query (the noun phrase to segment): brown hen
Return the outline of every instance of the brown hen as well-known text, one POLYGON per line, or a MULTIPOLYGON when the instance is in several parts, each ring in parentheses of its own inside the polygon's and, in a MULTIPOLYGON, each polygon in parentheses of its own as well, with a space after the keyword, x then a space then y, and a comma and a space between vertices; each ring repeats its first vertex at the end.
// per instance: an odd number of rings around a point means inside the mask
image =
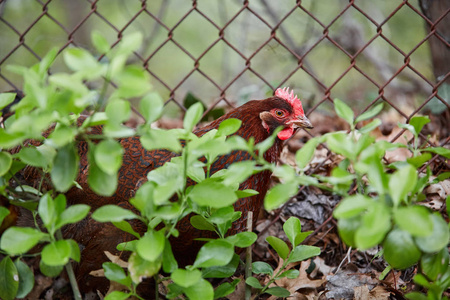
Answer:
MULTIPOLYGON (((242 120, 242 126, 235 134, 240 136, 247 140, 253 137, 256 143, 261 142, 270 136, 277 127, 282 126, 283 130, 279 132, 274 144, 264 155, 265 160, 271 163, 276 162, 280 155, 283 141, 291 137, 297 128, 312 128, 311 124, 304 114, 300 100, 286 89, 278 89, 273 97, 263 100, 253 100, 235 109, 208 125, 194 131, 198 137, 213 129, 217 129, 222 121, 231 118, 236 118, 242 120)), ((147 173, 161 166, 172 159, 176 154, 166 150, 147 151, 142 147, 138 136, 119 140, 125 150, 122 167, 119 171, 118 188, 114 195, 110 197, 103 197, 96 194, 90 189, 87 182, 88 170, 88 163, 87 158, 88 146, 86 142, 80 142, 78 147, 80 159, 80 171, 76 180, 82 188, 71 188, 66 194, 68 204, 89 204, 92 208, 91 212, 105 204, 115 204, 128 209, 132 209, 132 205, 127 201, 134 196, 136 191, 146 180, 147 173)), ((103 251, 108 251, 116 255, 121 255, 116 249, 117 244, 134 239, 133 236, 118 229, 110 223, 99 223, 88 217, 81 222, 66 226, 63 230, 64 238, 73 238, 79 243, 81 251, 81 263, 75 267, 76 276, 82 291, 99 290, 104 293, 108 286, 108 282, 105 278, 91 276, 90 272, 102 268, 102 262, 109 261, 103 251)), ((247 211, 251 211, 257 216, 268 188, 271 174, 268 170, 260 173, 253 175, 240 185, 240 189, 254 189, 260 193, 251 197, 239 199, 234 205, 235 211, 242 211, 242 217, 233 224, 229 233, 244 231, 247 217, 247 211)), ((187 217, 180 221, 177 227, 180 232, 180 237, 172 240, 172 249, 178 261, 182 264, 192 263, 201 244, 193 239, 204 237, 212 237, 210 232, 197 230, 191 226, 187 217)), ((246 151, 235 151, 229 154, 219 157, 212 166, 211 173, 227 167, 234 162, 253 159, 246 151)), ((31 185, 40 178, 34 169, 25 169, 22 175, 27 183, 31 185)), ((136 231, 142 234, 146 232, 145 225, 133 220, 132 225, 136 231)), ((102 127, 94 127, 91 134, 101 134, 102 127)), ((19 226, 28 223, 25 216, 19 218, 19 226)), ((79 119, 80 125, 84 119, 79 119)))

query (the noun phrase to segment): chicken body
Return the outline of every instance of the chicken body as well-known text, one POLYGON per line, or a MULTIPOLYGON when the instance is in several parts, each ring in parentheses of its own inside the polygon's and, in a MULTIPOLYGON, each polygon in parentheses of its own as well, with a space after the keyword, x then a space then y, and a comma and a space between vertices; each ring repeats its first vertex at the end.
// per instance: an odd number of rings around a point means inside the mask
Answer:
MULTIPOLYGON (((222 121, 231 118, 236 118, 242 120, 242 126, 235 134, 240 136, 247 140, 252 136, 257 144, 269 137, 277 127, 284 126, 283 131, 279 133, 273 145, 264 155, 265 160, 271 163, 276 162, 280 155, 283 141, 291 136, 298 127, 311 127, 310 122, 299 109, 300 101, 284 90, 277 90, 276 96, 263 100, 253 100, 235 109, 208 125, 193 132, 199 137, 213 129, 217 129, 222 121)), ((134 209, 128 200, 134 196, 137 190, 147 179, 147 173, 163 165, 178 154, 165 150, 158 150, 148 151, 143 148, 138 137, 132 137, 119 140, 125 151, 122 166, 119 171, 118 188, 114 195, 110 197, 103 197, 96 194, 90 189, 87 182, 88 170, 87 152, 88 148, 87 142, 80 142, 78 147, 80 159, 80 171, 76 180, 83 189, 73 187, 66 194, 68 204, 78 204, 82 203, 90 205, 93 211, 105 204, 114 204, 129 209, 134 209)), ((108 251, 116 255, 122 255, 116 249, 117 244, 134 239, 133 236, 118 229, 110 223, 98 223, 88 216, 81 222, 66 226, 63 230, 64 238, 72 238, 79 243, 81 251, 81 263, 75 267, 76 277, 83 292, 99 289, 103 294, 109 285, 105 277, 96 277, 89 275, 91 271, 101 269, 103 262, 109 261, 103 251, 108 251)), ((270 171, 264 171, 250 177, 240 185, 240 189, 254 189, 260 194, 240 199, 234 204, 235 211, 242 211, 242 217, 234 223, 229 233, 234 233, 244 231, 246 227, 246 221, 249 210, 253 212, 255 222, 270 183, 270 171)), ((189 220, 186 216, 177 226, 180 236, 171 240, 172 249, 178 261, 183 265, 192 263, 201 243, 193 240, 202 237, 213 237, 211 232, 197 230, 191 226, 189 220)), ((229 154, 218 157, 211 167, 211 173, 226 168, 234 162, 252 159, 250 154, 244 151, 235 151, 229 154)), ((130 221, 136 231, 142 234, 146 232, 146 226, 138 221, 130 221)), ((25 171, 23 175, 28 182, 36 180, 38 176, 30 169, 25 171)), ((91 134, 101 134, 102 127, 94 127, 91 134)))

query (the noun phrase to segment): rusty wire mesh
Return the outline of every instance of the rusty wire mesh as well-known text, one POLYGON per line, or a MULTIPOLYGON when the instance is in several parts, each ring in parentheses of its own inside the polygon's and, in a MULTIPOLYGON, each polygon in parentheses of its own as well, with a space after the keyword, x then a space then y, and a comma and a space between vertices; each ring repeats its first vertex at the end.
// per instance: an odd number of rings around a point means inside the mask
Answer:
MULTIPOLYGON (((50 48, 57 46, 62 53, 67 47, 82 47, 93 50, 89 35, 94 29, 106 34, 112 47, 120 43, 123 37, 133 31, 142 31, 145 38, 143 47, 135 53, 132 63, 141 65, 152 77, 152 84, 173 109, 185 110, 183 100, 189 92, 207 103, 207 112, 217 107, 235 106, 252 98, 261 99, 280 86, 291 86, 302 96, 308 114, 331 112, 334 97, 338 97, 351 105, 359 115, 376 103, 383 102, 400 116, 400 121, 407 122, 414 115, 426 112, 426 107, 434 101, 449 111, 450 105, 439 89, 450 82, 449 35, 445 25, 450 23, 450 10, 448 2, 434 0, 444 5, 433 16, 422 11, 420 6, 429 5, 434 1, 338 1, 333 3, 313 0, 307 1, 239 1, 119 0, 115 1, 93 0, 80 1, 24 0, 17 1, 3 0, 0 4, 0 90, 21 89, 21 79, 4 67, 9 64, 31 65, 39 61, 50 48), (435 62, 429 47, 430 42, 444 48, 444 56, 435 62), (400 24, 403 19, 413 23, 400 24), (408 24, 419 24, 412 29, 408 24)), ((60 54, 52 71, 63 70, 60 54)), ((449 143, 449 138, 440 137, 441 146, 449 143)), ((400 132, 390 140, 397 140, 404 132, 400 132)))

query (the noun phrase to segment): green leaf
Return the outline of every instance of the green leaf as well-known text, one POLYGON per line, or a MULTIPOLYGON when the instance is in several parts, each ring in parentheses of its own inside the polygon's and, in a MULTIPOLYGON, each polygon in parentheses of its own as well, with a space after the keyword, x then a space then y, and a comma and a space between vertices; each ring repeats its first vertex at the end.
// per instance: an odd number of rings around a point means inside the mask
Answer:
POLYGON ((272 147, 274 143, 278 133, 281 131, 282 127, 280 125, 273 133, 272 135, 267 138, 263 141, 255 145, 256 151, 257 149, 259 153, 258 153, 260 157, 271 147, 272 147))
POLYGON ((435 213, 431 215, 431 219, 433 224, 433 228, 432 233, 428 235, 423 237, 416 237, 415 240, 418 247, 424 252, 429 253, 438 252, 449 243, 449 228, 446 222, 439 213, 435 213))
POLYGON ((76 241, 72 239, 67 239, 69 240, 65 240, 70 243, 69 244, 71 248, 71 252, 70 256, 74 261, 79 262, 80 262, 81 255, 80 251, 80 247, 76 241))
POLYGON ((252 263, 252 272, 255 274, 267 274, 271 276, 273 275, 273 268, 267 263, 259 261, 252 263))
POLYGON ((92 215, 93 219, 99 222, 119 222, 126 219, 135 219, 139 217, 131 211, 115 205, 104 205, 96 210, 92 215))
POLYGON ((93 31, 91 35, 92 42, 97 51, 102 54, 106 53, 110 50, 110 46, 108 42, 101 32, 97 31, 93 31))
POLYGON ((232 185, 236 183, 240 183, 244 181, 253 174, 253 172, 255 168, 256 162, 247 160, 248 161, 239 161, 232 164, 227 168, 224 174, 223 184, 227 185, 232 185))
POLYGON ((263 287, 258 280, 254 277, 250 277, 248 278, 247 278, 245 282, 246 282, 246 284, 254 288, 258 289, 262 289, 263 287))
POLYGON ((165 237, 162 231, 158 231, 150 230, 142 237, 138 241, 136 246, 137 251, 140 256, 146 260, 151 261, 155 261, 160 257, 163 252, 165 243, 165 237))
POLYGON ((51 178, 53 183, 58 191, 62 192, 66 192, 72 185, 78 174, 79 163, 79 159, 78 154, 73 144, 67 144, 67 145, 59 149, 54 159, 53 163, 53 167, 51 171, 51 178))
POLYGON ((140 140, 145 149, 150 151, 151 150, 166 149, 175 152, 180 152, 182 148, 177 136, 169 133, 168 131, 164 130, 155 129, 151 129, 143 135, 141 136, 140 140))
POLYGON ((415 130, 415 131, 418 135, 421 131, 424 125, 425 125, 430 122, 430 120, 428 116, 414 116, 409 122, 409 124, 413 126, 415 130))
POLYGON ((116 247, 117 250, 122 251, 128 251, 135 252, 136 250, 136 245, 138 240, 131 240, 131 241, 119 243, 116 247))
POLYGON ((241 232, 234 235, 228 236, 226 240, 231 243, 235 246, 237 247, 244 248, 248 247, 254 243, 257 239, 257 235, 255 233, 251 232, 241 232))
POLYGON ((385 152, 384 149, 381 150, 376 147, 378 146, 370 146, 361 152, 360 157, 361 157, 360 161, 355 164, 355 168, 357 172, 362 173, 366 173, 373 190, 381 194, 387 193, 389 184, 389 178, 384 169, 384 165, 381 163, 381 159, 385 152))
POLYGON ((20 259, 16 259, 14 262, 16 268, 18 272, 19 280, 19 285, 16 297, 19 298, 25 298, 28 293, 30 293, 34 286, 34 275, 30 268, 23 262, 20 259))
POLYGON ((409 131, 417 138, 418 134, 415 130, 414 126, 410 125, 411 124, 406 124, 398 123, 399 128, 401 128, 405 129, 409 131))
POLYGON ((106 295, 104 299, 105 300, 125 300, 130 298, 131 294, 119 291, 112 291, 112 292, 106 295))
MULTIPOLYGON (((6 148, 10 148, 16 146, 22 142, 26 138, 24 133, 20 133, 12 134, 6 132, 4 128, 0 128, 0 147, 6 148)), ((4 172, 4 167, 3 163, 5 163, 5 161, 4 161, 0 163, 0 167, 4 172)), ((0 158, 0 160, 1 160, 5 158, 0 158)))
POLYGON ((134 65, 128 65, 119 73, 114 76, 114 81, 120 86, 115 91, 112 97, 123 98, 129 98, 138 97, 142 96, 149 91, 151 87, 150 83, 150 76, 147 71, 140 66, 134 65))
POLYGON ((195 269, 194 270, 176 269, 171 275, 171 279, 177 284, 182 287, 187 288, 199 282, 202 278, 202 274, 199 270, 195 269))
POLYGON ((60 216, 63 212, 65 210, 67 202, 64 194, 58 194, 56 198, 54 200, 55 214, 58 216, 60 216))
POLYGON ((446 199, 447 214, 448 215, 450 215, 450 195, 448 195, 446 199))
POLYGON ((131 277, 127 276, 123 268, 116 264, 111 262, 106 262, 102 264, 105 273, 105 277, 112 281, 114 281, 126 286, 131 289, 131 277))
POLYGON ((286 243, 282 240, 276 237, 272 236, 268 236, 266 239, 266 240, 274 249, 282 259, 286 260, 289 254, 289 248, 286 243))
POLYGON ((285 298, 290 296, 290 292, 286 289, 281 287, 272 287, 265 290, 265 293, 267 293, 274 296, 281 298, 285 298))
POLYGON ((258 191, 251 189, 247 189, 243 190, 239 190, 235 191, 236 196, 240 199, 243 198, 252 197, 250 196, 258 195, 259 193, 258 191))
POLYGON ((296 242, 296 238, 299 233, 301 233, 301 224, 299 219, 295 217, 290 217, 283 225, 283 229, 286 235, 291 243, 293 247, 297 246, 296 242))
POLYGON ((421 151, 426 151, 434 153, 442 156, 446 158, 450 159, 450 149, 449 149, 442 147, 431 147, 433 148, 429 148, 421 149, 421 151))
POLYGON ((88 155, 90 164, 89 166, 88 183, 92 190, 98 194, 104 196, 108 197, 113 195, 116 190, 118 182, 118 174, 109 174, 100 169, 96 162, 95 162, 91 151, 88 155))
POLYGON ((406 298, 410 300, 428 300, 428 297, 426 295, 419 292, 411 292, 407 294, 406 293, 405 298, 406 298))
POLYGON ((375 119, 368 124, 358 130, 359 132, 359 133, 363 134, 368 133, 372 131, 378 127, 378 126, 382 124, 382 121, 379 119, 375 119))
POLYGON ((299 270, 293 269, 289 270, 288 270, 280 274, 278 277, 279 278, 287 277, 289 279, 294 279, 298 278, 299 274, 300 274, 299 270))
POLYGON ((85 218, 89 212, 90 208, 90 206, 89 205, 81 204, 75 204, 77 205, 72 205, 70 206, 62 212, 62 214, 58 217, 58 221, 55 227, 58 229, 67 224, 70 224, 78 222, 85 218))
POLYGON ((59 275, 62 271, 64 267, 63 265, 57 266, 49 266, 44 263, 42 259, 41 258, 39 266, 42 273, 43 274, 48 277, 55 277, 59 275))
POLYGON ((0 278, 0 295, 1 299, 8 300, 14 300, 17 294, 19 286, 19 275, 15 265, 9 256, 5 256, 0 263, 0 274, 3 274, 0 278))
POLYGON ((216 224, 222 224, 226 223, 232 219, 235 213, 234 208, 235 207, 229 206, 228 207, 224 207, 217 210, 211 214, 211 215, 208 219, 209 222, 216 224))
POLYGON ((156 92, 152 92, 145 95, 140 102, 139 106, 141 114, 143 115, 147 123, 148 124, 152 123, 159 119, 163 111, 164 106, 164 102, 160 95, 156 92))
POLYGON ((297 234, 295 238, 295 243, 293 244, 298 245, 303 242, 306 238, 307 237, 312 233, 314 232, 312 231, 308 231, 304 232, 301 232, 297 234))
POLYGON ((408 231, 411 235, 416 236, 427 236, 431 234, 433 230, 433 226, 432 215, 424 206, 416 205, 414 206, 400 207, 395 211, 394 215, 394 219, 397 225, 403 230, 408 231))
POLYGON ((360 227, 362 223, 362 219, 361 216, 356 216, 356 217, 341 219, 338 220, 338 231, 340 236, 344 242, 344 243, 348 245, 356 248, 357 247, 355 241, 355 234, 356 232, 360 227))
POLYGON ((270 189, 267 193, 264 200, 264 208, 269 211, 277 208, 281 205, 288 201, 290 198, 296 194, 298 190, 298 186, 296 182, 289 182, 287 183, 279 184, 270 189))
POLYGON ((202 116, 203 112, 203 108, 202 104, 198 102, 191 106, 186 112, 183 122, 183 126, 186 131, 192 131, 194 127, 200 120, 202 116))
POLYGON ((383 202, 372 202, 367 211, 362 217, 362 223, 360 227, 356 230, 355 241, 358 248, 363 249, 367 249, 372 247, 376 245, 381 242, 384 238, 386 234, 391 228, 391 217, 390 212, 391 208, 386 206, 383 202))
POLYGON ((226 119, 220 123, 217 133, 217 135, 219 135, 226 136, 231 135, 237 132, 241 126, 242 122, 241 120, 233 118, 228 118, 230 119, 226 119))
POLYGON ((129 55, 134 51, 138 50, 142 43, 143 39, 143 35, 141 32, 137 31, 130 34, 124 35, 119 45, 118 52, 121 54, 129 55))
POLYGON ((296 247, 295 247, 289 257, 288 260, 289 263, 303 261, 314 256, 320 255, 321 252, 319 247, 304 245, 300 245, 296 247))
POLYGON ((343 119, 349 124, 352 126, 354 121, 354 113, 352 109, 345 103, 339 99, 335 99, 334 102, 335 110, 338 116, 343 119))
POLYGON ((358 215, 367 210, 372 202, 371 198, 368 197, 361 194, 354 194, 356 195, 349 196, 345 198, 341 201, 333 212, 333 216, 338 219, 351 218, 358 215))
POLYGON ((150 261, 146 260, 140 256, 137 252, 133 252, 128 260, 129 264, 128 268, 130 276, 135 284, 139 283, 146 277, 150 277, 158 273, 161 267, 162 261, 161 263, 161 258, 154 261, 150 261))
POLYGON ((320 143, 320 139, 318 138, 312 138, 299 150, 297 151, 295 156, 297 165, 299 169, 303 170, 306 166, 311 160, 319 143, 320 143))
POLYGON ((211 284, 207 281, 203 279, 201 279, 198 283, 187 288, 184 288, 184 292, 189 299, 194 300, 210 300, 214 299, 214 290, 211 284))
POLYGON ((190 218, 190 223, 191 223, 193 227, 199 230, 204 230, 215 231, 215 227, 202 216, 200 215, 195 215, 190 218))
POLYGON ((333 133, 326 135, 326 139, 328 147, 334 152, 352 160, 355 160, 357 152, 357 147, 356 149, 355 144, 350 137, 346 133, 342 132, 333 132, 333 133))
POLYGON ((220 208, 228 206, 234 203, 238 199, 233 189, 214 179, 207 179, 202 182, 194 186, 190 193, 188 195, 190 199, 196 203, 201 206, 208 206, 214 208, 220 208))
POLYGON ((16 96, 16 93, 0 93, 0 110, 1 110, 8 105, 13 102, 16 96))
POLYGON ((32 166, 39 167, 43 167, 43 168, 47 167, 48 163, 45 158, 43 154, 35 148, 30 147, 26 147, 21 149, 17 156, 25 163, 32 166))
POLYGON ((92 69, 93 67, 98 65, 98 61, 94 58, 90 52, 82 48, 68 48, 63 53, 64 60, 66 64, 71 70, 76 71, 83 71, 87 69, 92 69))
POLYGON ((52 74, 49 78, 49 82, 56 87, 59 88, 81 95, 87 95, 89 91, 87 87, 74 75, 76 74, 59 73, 55 73, 57 74, 52 74))
POLYGON ((220 285, 215 289, 214 294, 214 299, 216 299, 223 298, 232 293, 235 291, 237 285, 240 281, 240 279, 234 279, 232 283, 226 282, 220 285))
POLYGON ((383 243, 384 257, 389 264, 394 268, 399 269, 405 269, 416 263, 419 259, 421 254, 420 251, 414 243, 412 236, 408 232, 398 229, 393 229, 387 236, 383 243))
POLYGON ((39 68, 38 72, 40 76, 44 77, 46 74, 48 70, 53 63, 55 59, 58 54, 59 50, 56 46, 49 51, 47 53, 41 60, 39 64, 39 68))
POLYGON ((395 208, 403 201, 405 201, 408 194, 410 192, 414 189, 417 181, 417 170, 412 166, 408 164, 400 169, 390 176, 389 185, 389 189, 395 208))
POLYGON ((437 281, 439 274, 444 274, 448 267, 449 259, 449 255, 448 248, 444 247, 437 253, 425 253, 422 257, 420 262, 423 273, 429 278, 433 281, 437 281))
POLYGON ((212 240, 203 245, 197 255, 197 257, 194 263, 194 267, 201 268, 216 266, 222 266, 226 265, 230 262, 233 257, 234 251, 233 245, 228 242, 224 240, 212 240))
POLYGON ((46 228, 50 229, 55 221, 56 219, 56 215, 55 204, 49 193, 47 193, 40 199, 38 209, 39 215, 41 218, 46 228))
POLYGON ((64 265, 69 262, 71 255, 72 249, 70 243, 66 240, 60 240, 46 245, 43 249, 41 255, 43 261, 46 265, 51 266, 59 266, 64 265))
POLYGON ((129 222, 123 220, 123 221, 116 222, 112 222, 114 226, 123 231, 129 233, 133 235, 137 238, 139 239, 141 237, 140 234, 135 231, 131 226, 129 222))
MULTIPOLYGON (((56 127, 54 131, 49 135, 48 140, 50 146, 55 147, 61 147, 66 145, 74 140, 76 135, 77 135, 77 131, 74 127, 67 126, 60 124, 60 125, 56 127)), ((56 153, 54 149, 53 150, 50 154, 53 158, 56 153)))
POLYGON ((112 123, 118 124, 122 123, 128 120, 131 112, 130 103, 126 101, 118 99, 115 100, 110 102, 109 102, 105 109, 106 114, 109 120, 109 122, 114 122, 112 123))
POLYGON ((0 248, 10 254, 15 255, 21 254, 25 253, 36 245, 40 241, 47 237, 47 234, 41 232, 35 229, 26 227, 9 227, 3 234, 1 238, 0 244, 0 248))
POLYGON ((8 216, 10 212, 6 207, 0 206, 0 225, 2 225, 3 221, 4 220, 6 216, 8 216))
POLYGON ((12 164, 12 159, 10 154, 2 151, 1 153, 0 151, 0 176, 2 176, 6 174, 9 170, 12 164))
POLYGON ((431 159, 432 155, 429 153, 425 153, 414 157, 408 158, 407 158, 406 162, 412 165, 416 168, 418 168, 424 164, 426 162, 431 159))
POLYGON ((94 149, 94 154, 96 165, 104 172, 110 175, 115 175, 118 171, 122 164, 122 158, 124 151, 122 147, 117 141, 111 140, 104 140, 99 143, 94 149))
POLYGON ((357 123, 361 121, 367 120, 372 118, 379 114, 383 108, 383 103, 381 103, 377 105, 368 110, 356 118, 355 123, 357 123))
POLYGON ((233 257, 229 263, 224 266, 216 266, 205 268, 203 268, 202 273, 203 278, 228 278, 234 275, 240 262, 240 256, 235 253, 233 257))
POLYGON ((164 272, 169 273, 171 273, 178 268, 178 264, 173 254, 171 246, 170 241, 166 238, 163 254, 163 268, 164 272))

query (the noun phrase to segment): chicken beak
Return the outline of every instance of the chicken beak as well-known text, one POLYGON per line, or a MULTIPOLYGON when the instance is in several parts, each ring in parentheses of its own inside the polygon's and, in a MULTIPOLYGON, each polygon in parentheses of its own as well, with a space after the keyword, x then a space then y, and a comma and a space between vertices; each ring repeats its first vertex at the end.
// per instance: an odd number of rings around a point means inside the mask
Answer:
POLYGON ((300 128, 304 128, 311 129, 313 128, 311 121, 305 116, 300 116, 296 119, 289 122, 295 125, 300 128))

